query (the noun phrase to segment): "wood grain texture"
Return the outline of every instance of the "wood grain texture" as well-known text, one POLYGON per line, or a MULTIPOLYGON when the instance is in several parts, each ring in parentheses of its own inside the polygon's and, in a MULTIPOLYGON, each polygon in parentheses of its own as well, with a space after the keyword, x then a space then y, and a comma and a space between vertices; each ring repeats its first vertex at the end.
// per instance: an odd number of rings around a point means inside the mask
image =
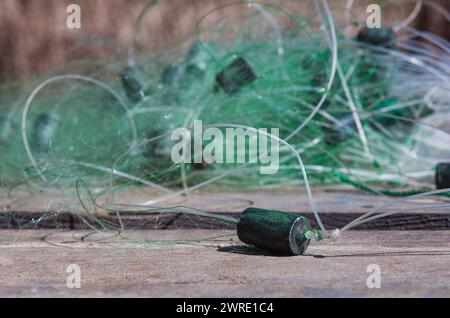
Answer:
MULTIPOLYGON (((450 211, 446 208, 429 210, 424 206, 448 203, 449 199, 442 197, 432 197, 411 202, 403 202, 399 203, 397 198, 370 195, 344 187, 330 187, 328 188, 318 188, 313 191, 322 220, 327 228, 340 228, 363 214, 388 203, 395 203, 392 207, 383 209, 379 213, 396 210, 425 207, 421 210, 394 215, 361 225, 356 229, 365 230, 437 230, 450 229, 450 211)), ((253 207, 293 212, 305 215, 311 222, 313 226, 317 226, 306 193, 301 190, 284 190, 244 191, 237 193, 198 193, 165 203, 165 206, 187 206, 214 213, 219 213, 238 218, 240 213, 247 208, 253 207)), ((24 194, 23 200, 9 202, 5 195, 0 202, 0 207, 3 206, 3 212, 0 212, 0 229, 35 229, 44 228, 49 229, 60 227, 71 229, 81 229, 81 223, 78 215, 83 211, 79 203, 70 196, 56 193, 27 198, 24 194)), ((181 214, 158 214, 142 213, 138 216, 133 213, 122 213, 121 218, 129 229, 137 228, 144 229, 213 229, 234 228, 228 224, 212 219, 192 217, 181 214)), ((116 202, 131 204, 144 202, 154 197, 151 193, 143 192, 138 189, 128 189, 115 195, 116 202)), ((113 213, 108 215, 100 212, 101 217, 105 220, 118 224, 117 216, 113 213)))
MULTIPOLYGON (((0 297, 209 297, 225 298, 230 297, 450 297, 450 231, 349 231, 335 245, 325 241, 312 243, 305 256, 283 257, 267 254, 243 245, 233 236, 195 245, 147 247, 125 243, 100 233, 45 231, 2 231, 0 237, 0 297), (81 289, 77 290, 65 287, 68 275, 65 270, 72 263, 81 267, 81 289), (369 289, 366 284, 368 276, 367 267, 372 264, 379 264, 381 272, 381 289, 369 289)), ((218 234, 234 234, 228 231, 169 231, 145 231, 127 234, 150 240, 198 239, 218 234)))

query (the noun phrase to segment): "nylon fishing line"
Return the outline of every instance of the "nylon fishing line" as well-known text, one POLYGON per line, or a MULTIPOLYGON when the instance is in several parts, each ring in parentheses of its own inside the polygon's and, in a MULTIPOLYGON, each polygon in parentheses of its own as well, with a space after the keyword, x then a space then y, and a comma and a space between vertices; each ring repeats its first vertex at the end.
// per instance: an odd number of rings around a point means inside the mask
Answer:
MULTIPOLYGON (((394 21, 384 21, 382 28, 369 28, 357 16, 353 1, 347 1, 344 8, 331 7, 326 0, 309 1, 309 15, 291 9, 289 1, 271 4, 251 0, 198 9, 190 24, 169 41, 161 42, 156 32, 146 37, 143 29, 148 17, 158 9, 158 1, 149 1, 138 16, 128 47, 123 48, 106 38, 80 39, 82 45, 98 45, 110 48, 114 56, 126 52, 119 60, 86 59, 69 63, 38 79, 25 83, 8 83, 1 86, 0 143, 0 184, 10 210, 39 198, 46 203, 50 216, 57 208, 73 212, 80 220, 82 228, 108 233, 125 240, 149 246, 211 242, 224 236, 218 235, 208 239, 149 242, 133 236, 130 231, 172 224, 180 213, 195 226, 208 220, 237 229, 237 237, 245 243, 277 253, 302 255, 312 240, 336 240, 346 231, 362 224, 397 213, 433 210, 447 207, 446 203, 423 205, 386 212, 384 205, 336 230, 326 229, 319 215, 321 203, 314 200, 314 187, 345 184, 368 194, 401 197, 395 204, 432 196, 447 197, 450 187, 448 114, 450 42, 431 33, 414 29, 412 25, 424 5, 449 18, 444 8, 426 1, 416 1, 410 12, 394 21), (305 187, 310 209, 318 226, 315 230, 307 218, 296 213, 250 207, 233 216, 207 212, 183 205, 197 192, 215 193, 244 190, 284 189, 305 187), (182 127, 191 137, 200 121, 203 128, 222 137, 222 147, 214 147, 212 134, 194 143, 181 133, 176 141, 173 133, 182 127), (254 142, 261 137, 267 138, 266 149, 279 144, 276 173, 262 174, 277 157, 264 157, 254 142), (247 133, 240 142, 247 155, 226 157, 228 150, 238 148, 236 140, 225 133, 232 128, 247 133), (180 139, 185 153, 191 160, 173 161, 174 148, 180 139), (205 148, 218 159, 221 153, 227 163, 204 159, 205 148)), ((385 10, 393 3, 382 3, 385 10)))

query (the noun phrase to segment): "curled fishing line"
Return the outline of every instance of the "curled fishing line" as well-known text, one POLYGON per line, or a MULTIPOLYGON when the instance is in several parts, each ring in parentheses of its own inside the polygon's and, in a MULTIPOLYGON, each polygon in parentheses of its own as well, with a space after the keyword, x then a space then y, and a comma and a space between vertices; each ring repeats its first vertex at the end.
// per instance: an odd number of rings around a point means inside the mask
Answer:
MULTIPOLYGON (((407 54, 400 51, 387 49, 381 46, 377 46, 366 44, 366 46, 370 48, 372 52, 378 52, 386 54, 393 57, 398 58, 402 61, 407 63, 407 65, 418 68, 418 70, 424 70, 430 74, 434 75, 441 80, 448 81, 448 74, 439 68, 425 63, 420 59, 423 59, 432 64, 439 63, 433 59, 429 59, 425 56, 420 56, 420 58, 415 56, 411 56, 407 54)), ((345 45, 353 46, 353 42, 344 41, 341 43, 345 45)))
POLYGON ((90 83, 95 85, 103 89, 112 95, 119 102, 121 106, 124 110, 127 117, 130 123, 131 130, 132 134, 132 142, 130 148, 136 142, 137 136, 137 129, 133 119, 130 115, 129 109, 127 105, 124 101, 114 90, 104 83, 92 78, 86 76, 78 75, 62 75, 53 77, 43 82, 37 86, 28 98, 23 109, 21 127, 23 144, 24 144, 27 155, 32 165, 38 172, 42 179, 42 180, 47 181, 46 177, 42 173, 39 169, 36 161, 31 150, 28 139, 27 130, 27 119, 28 113, 34 99, 40 91, 48 85, 58 81, 74 80, 79 81, 90 83))
POLYGON ((154 7, 159 3, 159 0, 149 0, 147 4, 142 10, 134 26, 133 32, 129 46, 128 51, 128 65, 130 66, 134 66, 136 65, 135 60, 135 46, 138 40, 139 34, 141 29, 141 25, 147 13, 154 7))
MULTIPOLYGON (((285 50, 283 42, 283 37, 282 32, 280 26, 272 15, 265 9, 263 5, 257 2, 257 0, 247 0, 251 6, 255 6, 258 11, 262 14, 264 18, 266 18, 275 31, 276 35, 277 48, 278 56, 278 60, 279 64, 284 65, 283 57, 285 50)), ((289 80, 289 77, 286 71, 284 66, 283 66, 282 71, 283 69, 283 76, 285 80, 289 80)))
POLYGON ((447 53, 447 54, 450 53, 450 48, 447 42, 443 39, 428 32, 424 31, 420 31, 413 28, 405 27, 405 31, 406 30, 416 36, 424 39, 428 41, 447 53))
MULTIPOLYGON (((315 2, 325 36, 314 37, 307 23, 296 25, 291 34, 283 29, 273 6, 248 0, 238 3, 252 6, 257 12, 242 25, 238 24, 238 32, 230 36, 227 29, 221 29, 227 20, 201 29, 202 17, 197 25, 197 38, 205 41, 198 48, 208 56, 201 56, 202 72, 167 82, 163 81, 160 57, 149 56, 144 67, 149 73, 142 73, 152 88, 144 98, 137 100, 126 114, 136 125, 133 141, 128 150, 121 148, 119 158, 114 155, 112 167, 79 156, 80 160, 47 161, 34 159, 29 146, 28 158, 35 169, 26 179, 55 176, 53 183, 63 177, 63 169, 75 165, 85 168, 70 178, 70 183, 75 177, 90 178, 90 170, 102 171, 109 175, 109 185, 95 199, 109 197, 105 204, 107 209, 95 201, 98 212, 86 203, 86 207, 98 215, 94 222, 102 222, 101 229, 120 228, 121 233, 129 224, 121 214, 145 212, 158 213, 158 209, 168 213, 175 211, 192 216, 216 218, 209 213, 184 207, 173 208, 155 208, 158 203, 180 197, 230 176, 222 185, 226 189, 235 189, 236 186, 261 188, 273 185, 305 185, 312 210, 322 232, 309 232, 307 221, 297 215, 251 209, 242 214, 240 221, 227 221, 239 224, 243 242, 274 249, 263 237, 268 234, 250 232, 250 225, 266 221, 276 221, 279 237, 290 237, 289 246, 282 249, 297 254, 305 248, 305 239, 337 238, 338 230, 328 234, 322 224, 312 193, 311 184, 336 184, 336 171, 348 177, 359 176, 365 182, 390 182, 397 185, 418 185, 430 170, 418 171, 417 165, 429 166, 439 155, 437 145, 425 145, 432 152, 427 159, 423 153, 415 153, 421 141, 414 130, 427 122, 427 113, 442 109, 445 105, 443 94, 449 71, 445 54, 448 50, 448 43, 436 37, 425 34, 436 47, 436 51, 428 53, 416 42, 409 39, 416 34, 407 27, 417 13, 415 9, 404 22, 395 25, 410 34, 398 39, 398 49, 376 46, 345 39, 338 41, 338 30, 326 0, 315 2), (188 128, 195 117, 209 122, 236 122, 234 125, 209 125, 220 128, 233 127, 246 128, 254 132, 261 132, 253 127, 262 127, 269 122, 280 129, 285 139, 272 139, 283 144, 281 151, 293 154, 281 161, 280 173, 277 177, 261 176, 247 165, 232 169, 204 164, 201 168, 186 164, 168 166, 167 145, 160 141, 168 136, 163 129, 177 122, 188 128), (239 63, 258 77, 258 81, 228 95, 226 85, 216 90, 214 81, 227 62, 236 56, 242 58, 239 63), (125 180, 163 193, 140 205, 114 203, 112 196, 119 189, 126 189, 125 180), (255 30, 274 30, 272 38, 262 32, 263 39, 246 41, 246 33, 255 30), (102 209, 118 216, 113 220, 102 220, 102 209), (146 145, 161 142, 160 155, 146 145), (303 177, 293 179, 299 166, 303 177), (180 182, 183 190, 176 192, 169 187, 180 187, 180 182), (207 35, 211 33, 214 38, 207 43, 207 35), (298 164, 289 162, 293 157, 297 158, 298 164), (396 73, 396 78, 383 72, 396 73), (185 87, 176 81, 188 83, 185 87), (161 118, 171 117, 163 123, 161 118), (306 32, 306 38, 298 32, 306 32), (222 36, 228 37, 222 44, 222 36), (170 117, 169 112, 179 115, 170 117), (304 167, 303 161, 311 164, 304 167), (116 178, 121 181, 114 184, 116 178)), ((128 66, 135 66, 135 50, 144 17, 157 2, 151 0, 140 14, 128 53, 128 66)), ((185 52, 181 44, 177 43, 161 53, 162 58, 185 52)), ((174 61, 173 68, 177 70, 180 63, 190 63, 189 54, 181 61, 174 61)), ((104 151, 116 141, 112 140, 110 144, 101 144, 97 151, 104 151)), ((185 75, 187 67, 183 64, 176 76, 185 75)), ((351 18, 352 0, 347 2, 348 13, 351 18)), ((354 223, 371 220, 371 215, 354 223)), ((87 195, 82 195, 82 200, 90 201, 87 195)), ((27 130, 22 124, 22 134, 27 130)), ((98 133, 107 135, 107 130, 98 133)))
MULTIPOLYGON (((419 121, 416 119, 405 118, 388 114, 381 114, 384 112, 389 111, 395 109, 400 109, 404 107, 409 107, 415 105, 421 101, 419 100, 401 104, 389 106, 375 111, 365 111, 361 116, 362 119, 367 119, 371 120, 370 117, 375 117, 377 114, 384 117, 393 118, 399 120, 413 123, 415 125, 419 125, 428 126, 436 130, 443 131, 438 128, 419 121)), ((390 195, 397 196, 405 196, 411 194, 417 193, 421 193, 428 190, 413 190, 397 191, 378 189, 369 188, 363 184, 357 183, 350 183, 349 180, 345 179, 346 183, 349 183, 359 188, 363 187, 363 190, 368 191, 373 193, 390 195)), ((378 179, 380 181, 386 178, 380 175, 380 176, 378 179)), ((409 183, 413 184, 412 180, 408 180, 409 183)), ((405 154, 409 155, 409 152, 405 152, 405 154)), ((444 133, 448 135, 445 131, 444 133)), ((374 179, 377 180, 377 178, 374 179)))
MULTIPOLYGON (((286 221, 287 223, 280 222, 279 226, 286 229, 300 226, 299 220, 301 219, 302 232, 301 239, 297 237, 296 241, 301 247, 291 242, 288 249, 295 254, 301 254, 306 248, 302 240, 314 238, 321 239, 329 237, 328 233, 323 224, 320 218, 308 180, 308 177, 301 157, 294 147, 285 141, 275 136, 264 131, 243 125, 233 124, 217 124, 206 126, 212 128, 240 128, 247 129, 265 136, 269 137, 274 141, 282 144, 288 148, 297 159, 300 167, 312 211, 321 230, 321 233, 316 232, 309 230, 309 223, 302 217, 295 217, 292 213, 286 221)), ((283 212, 248 209, 244 212, 241 218, 242 222, 226 217, 216 215, 191 208, 179 212, 205 217, 214 218, 223 221, 233 223, 238 223, 238 235, 240 232, 239 225, 244 226, 245 230, 240 230, 248 234, 247 222, 257 222, 260 216, 264 218, 268 215, 274 214, 283 217, 287 215, 283 212)), ((161 212, 161 208, 153 208, 149 211, 149 206, 180 195, 194 189, 190 188, 159 199, 153 199, 142 204, 134 205, 115 204, 108 208, 113 209, 119 218, 122 230, 123 226, 117 207, 137 208, 140 209, 144 208, 146 212, 153 211, 161 212)), ((261 235, 261 242, 256 242, 244 235, 243 242, 252 242, 256 246, 261 245, 269 248, 273 248, 270 243, 265 242, 264 233, 254 234, 261 235)), ((179 207, 171 207, 169 208, 164 208, 164 211, 169 211, 172 213, 179 211, 179 207)), ((239 171, 239 169, 234 169, 234 172, 239 171)), ((214 180, 208 180, 209 183, 214 180)), ((252 235, 249 236, 254 238, 252 235)))
POLYGON ((347 34, 351 32, 352 18, 352 9, 354 2, 354 0, 346 0, 345 8, 344 9, 345 15, 344 13, 346 24, 346 32, 347 34))
POLYGON ((434 95, 435 95, 439 92, 448 92, 450 87, 450 85, 447 84, 449 83, 445 83, 438 85, 431 88, 429 90, 426 94, 424 98, 424 100, 428 107, 433 110, 438 110, 438 108, 436 104, 434 103, 432 99, 434 95))
MULTIPOLYGON (((259 13, 258 20, 266 20, 275 33, 276 57, 282 76, 283 80, 288 81, 292 81, 286 69, 284 55, 286 51, 285 46, 285 41, 281 27, 275 16, 270 11, 276 11, 282 14, 283 18, 293 19, 292 14, 286 11, 282 8, 276 5, 267 3, 260 2, 256 0, 243 0, 225 4, 218 6, 207 12, 198 19, 196 23, 196 31, 197 38, 204 42, 206 41, 205 31, 211 32, 212 31, 207 29, 209 25, 203 26, 208 22, 208 18, 212 16, 215 13, 230 8, 241 5, 246 6, 241 10, 247 10, 247 8, 253 8, 259 13)), ((220 60, 213 55, 207 47, 202 47, 209 55, 209 56, 216 64, 221 65, 220 60)), ((235 40, 235 46, 241 42, 245 42, 244 39, 235 40)), ((220 23, 214 22, 220 25, 226 21, 221 21, 220 23)), ((236 53, 232 51, 231 56, 234 56, 236 53)), ((225 26, 215 27, 218 29, 225 26)), ((252 32, 250 29, 248 32, 252 32)), ((211 34, 210 37, 214 37, 211 34)))
MULTIPOLYGON (((391 212, 386 212, 376 216, 368 217, 361 221, 353 224, 347 228, 347 230, 368 222, 378 219, 382 218, 396 214, 407 212, 410 212, 417 211, 421 213, 426 210, 441 210, 450 208, 450 204, 440 204, 436 205, 427 205, 420 207, 408 208, 397 210, 395 210, 391 212)), ((447 191, 450 191, 450 189, 447 189, 447 191)))
POLYGON ((321 98, 319 102, 316 106, 314 110, 300 126, 293 131, 290 135, 286 137, 286 141, 289 141, 291 139, 306 127, 319 111, 324 104, 333 85, 335 77, 337 71, 338 59, 338 45, 337 34, 335 26, 335 22, 328 4, 327 0, 322 0, 329 26, 331 35, 332 51, 332 57, 331 70, 328 82, 326 86, 325 91, 321 98))
POLYGON ((303 161, 300 155, 295 148, 286 141, 267 132, 259 129, 257 129, 243 125, 231 124, 221 124, 217 125, 214 125, 214 127, 219 128, 244 128, 271 138, 272 140, 280 143, 287 147, 297 159, 299 164, 304 182, 306 188, 309 201, 310 205, 315 217, 317 222, 325 237, 327 237, 328 233, 323 224, 320 218, 312 193, 303 161))
POLYGON ((400 23, 396 24, 394 24, 392 28, 394 32, 398 32, 403 29, 407 27, 409 25, 416 19, 418 15, 421 11, 423 6, 423 0, 416 0, 416 2, 412 12, 410 14, 405 20, 400 23))
POLYGON ((283 37, 280 26, 274 18, 268 11, 264 9, 264 6, 260 4, 257 0, 247 0, 250 6, 255 6, 258 11, 267 19, 275 31, 276 33, 276 38, 278 49, 278 53, 281 57, 283 55, 285 50, 283 46, 283 37))
MULTIPOLYGON (((184 177, 183 179, 183 183, 184 187, 186 187, 186 183, 184 181, 184 177)), ((182 168, 183 170, 183 167, 182 168)))
MULTIPOLYGON (((132 145, 132 146, 128 151, 121 155, 117 157, 113 164, 109 174, 109 186, 111 190, 113 187, 113 176, 117 174, 117 170, 116 169, 120 161, 131 153, 138 149, 147 144, 161 139, 170 135, 171 134, 166 134, 162 135, 156 136, 150 139, 147 139, 140 143, 132 145)), ((159 185, 150 181, 143 180, 140 178, 132 176, 128 176, 145 185, 149 185, 151 187, 162 191, 168 193, 173 193, 173 191, 165 187, 159 185)))
POLYGON ((424 48, 423 44, 414 39, 416 36, 413 34, 408 34, 404 36, 397 37, 396 47, 403 49, 407 52, 411 53, 415 53, 424 57, 431 64, 439 65, 443 70, 448 69, 448 65, 445 63, 446 57, 444 49, 440 48, 431 41, 435 41, 433 40, 428 41, 435 45, 432 50, 424 48), (431 57, 437 61, 435 61, 429 58, 431 57), (414 45, 416 44, 422 44, 420 45, 414 45))
MULTIPOLYGON (((369 148, 368 141, 366 134, 359 115, 358 108, 355 103, 349 88, 347 81, 348 76, 344 75, 339 59, 336 64, 337 72, 339 76, 345 95, 348 101, 349 106, 357 128, 357 130, 364 148, 365 153, 369 158, 373 158, 369 148)), ((321 21, 324 21, 320 10, 318 10, 319 16, 321 21)), ((352 6, 352 2, 347 4, 347 9, 352 6)), ((329 22, 334 24, 334 21, 329 22)))
MULTIPOLYGON (((410 196, 396 200, 380 206, 373 209, 361 216, 352 221, 341 229, 340 230, 341 233, 347 230, 356 226, 364 223, 368 217, 388 207, 407 201, 419 199, 433 195, 435 195, 450 192, 450 189, 444 189, 440 190, 435 190, 410 196)), ((425 210, 426 206, 421 208, 425 210)), ((395 213, 393 212, 386 212, 389 213, 395 213)), ((444 205, 440 205, 441 208, 444 205)))
POLYGON ((435 2, 430 0, 428 0, 424 2, 424 5, 428 6, 432 8, 442 15, 446 20, 450 22, 450 12, 445 8, 438 3, 435 2))
POLYGON ((59 160, 55 161, 48 161, 42 164, 50 164, 55 165, 59 164, 64 165, 76 165, 103 172, 109 173, 110 177, 115 176, 128 180, 139 183, 148 187, 160 190, 164 192, 174 192, 168 189, 150 181, 132 175, 118 170, 114 167, 110 168, 96 164, 86 162, 82 162, 71 160, 59 160))
POLYGON ((218 235, 206 238, 195 240, 158 241, 152 241, 142 240, 129 236, 124 233, 124 226, 120 218, 120 228, 117 232, 109 227, 113 225, 103 221, 98 215, 98 209, 111 213, 116 214, 131 212, 140 213, 156 213, 163 214, 167 213, 172 214, 181 213, 191 215, 216 219, 226 223, 237 224, 239 221, 233 218, 205 212, 191 207, 181 206, 177 206, 139 209, 135 206, 117 204, 113 207, 100 205, 97 201, 101 195, 95 197, 90 190, 87 185, 83 180, 77 180, 76 185, 77 195, 82 206, 87 214, 88 221, 82 216, 82 222, 95 231, 98 231, 98 228, 91 224, 90 220, 97 224, 103 232, 112 234, 119 238, 130 242, 143 244, 145 246, 164 246, 171 245, 198 244, 205 241, 213 241, 225 237, 229 237, 234 235, 218 235), (83 196, 83 191, 87 194, 83 196))
MULTIPOLYGON (((131 207, 134 213, 144 212, 167 213, 180 213, 202 217, 212 218, 229 223, 238 224, 238 235, 245 243, 252 239, 246 236, 249 230, 247 226, 248 222, 252 222, 268 215, 274 215, 287 218, 284 223, 278 223, 281 228, 293 230, 295 226, 296 232, 291 233, 292 237, 296 237, 295 242, 291 240, 288 250, 295 254, 301 254, 307 246, 306 242, 312 238, 321 239, 328 237, 327 231, 323 225, 317 210, 302 159, 296 150, 287 142, 267 132, 243 125, 233 124, 219 124, 215 125, 208 125, 208 127, 221 128, 244 128, 271 138, 272 140, 280 143, 287 147, 296 157, 302 173, 311 207, 321 230, 321 233, 309 230, 309 224, 306 219, 294 214, 287 214, 283 212, 248 209, 243 213, 240 220, 224 216, 209 213, 188 207, 174 206, 165 208, 155 207, 150 208, 149 205, 153 205, 157 200, 138 205, 132 204, 113 204, 109 203, 107 207, 101 205, 96 202, 99 197, 95 198, 89 190, 89 196, 90 200, 96 207, 117 214, 121 233, 124 229, 124 224, 121 217, 121 213, 128 212, 131 207)), ((100 223, 102 228, 109 227, 95 215, 93 219, 96 223, 100 223)), ((254 242, 255 246, 269 244, 267 247, 270 248, 270 243, 264 243, 264 233, 261 242, 254 242)), ((77 181, 77 192, 80 193, 80 187, 81 183, 77 181)), ((177 197, 181 192, 173 194, 177 197)), ((84 204, 85 210, 90 210, 84 204)))

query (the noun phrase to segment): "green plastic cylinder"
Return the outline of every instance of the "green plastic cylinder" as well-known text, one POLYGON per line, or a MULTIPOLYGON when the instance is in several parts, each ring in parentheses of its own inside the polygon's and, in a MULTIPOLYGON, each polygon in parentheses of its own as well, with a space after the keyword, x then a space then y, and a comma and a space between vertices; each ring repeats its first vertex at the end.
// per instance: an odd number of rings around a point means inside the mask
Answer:
POLYGON ((139 102, 141 99, 150 94, 150 81, 146 74, 144 70, 141 66, 128 66, 121 74, 121 79, 123 87, 129 99, 134 102, 139 102))
POLYGON ((310 224, 307 218, 294 213, 253 208, 249 208, 244 211, 239 221, 237 228, 237 233, 240 240, 245 243, 259 248, 268 251, 280 254, 289 255, 302 255, 309 245, 310 240, 305 237, 305 233, 311 230, 310 224))

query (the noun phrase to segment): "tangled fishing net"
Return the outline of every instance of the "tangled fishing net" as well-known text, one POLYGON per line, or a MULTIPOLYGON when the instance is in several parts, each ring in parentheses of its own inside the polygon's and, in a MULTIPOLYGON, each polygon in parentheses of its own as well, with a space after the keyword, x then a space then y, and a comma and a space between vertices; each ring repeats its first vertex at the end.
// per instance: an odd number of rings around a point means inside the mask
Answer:
MULTIPOLYGON (((140 26, 147 13, 159 5, 153 0, 144 9, 137 22, 128 56, 115 62, 85 61, 74 62, 32 82, 4 84, 1 88, 2 99, 0 125, 0 181, 5 209, 11 211, 28 202, 44 202, 49 212, 48 218, 62 211, 76 213, 82 227, 111 232, 155 226, 173 218, 174 214, 186 214, 196 225, 211 217, 220 222, 236 224, 236 217, 212 214, 181 205, 185 198, 195 191, 218 192, 296 187, 307 190, 311 207, 325 236, 329 235, 320 222, 310 186, 350 184, 357 190, 379 195, 423 197, 435 188, 435 170, 437 164, 449 158, 449 134, 445 130, 449 114, 450 70, 448 41, 430 33, 416 30, 409 26, 424 3, 418 1, 411 15, 394 23, 384 22, 384 29, 370 29, 352 18, 352 7, 330 9, 326 1, 313 1, 308 15, 290 9, 288 0, 277 5, 250 1, 243 1, 225 5, 198 16, 195 30, 180 33, 177 39, 165 47, 141 48, 140 26), (194 121, 201 120, 204 127, 212 127, 224 133, 227 128, 247 128, 256 133, 268 128, 269 145, 280 141, 279 170, 274 174, 260 174, 261 163, 248 161, 220 164, 194 160, 188 163, 174 163, 171 157, 174 144, 171 133, 178 127, 194 128, 194 121), (279 128, 279 138, 269 133, 271 128, 279 128)), ((23 227, 35 227, 48 217, 23 221, 23 227)), ((352 223, 347 228, 369 220, 374 211, 352 223)), ((247 149, 247 158, 260 156, 256 149, 247 149)), ((230 143, 235 147, 233 140, 225 138, 223 152, 230 143)), ((434 7, 438 14, 449 15, 442 8, 434 7)), ((430 194, 447 195, 445 189, 430 194)))

